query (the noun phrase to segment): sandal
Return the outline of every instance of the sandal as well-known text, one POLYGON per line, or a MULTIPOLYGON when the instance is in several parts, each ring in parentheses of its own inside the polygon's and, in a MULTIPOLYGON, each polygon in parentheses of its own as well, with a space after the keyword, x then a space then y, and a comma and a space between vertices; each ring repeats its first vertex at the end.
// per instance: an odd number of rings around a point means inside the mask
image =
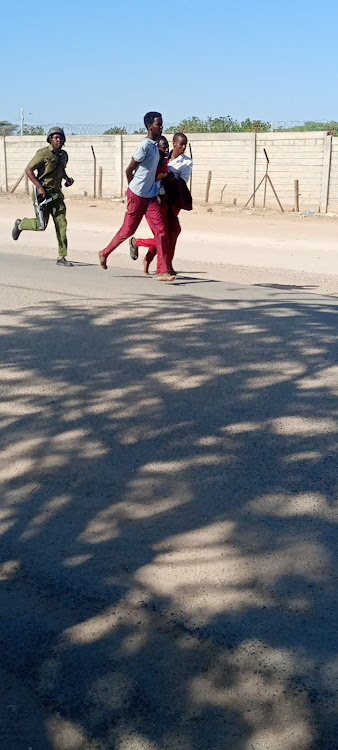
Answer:
POLYGON ((132 236, 129 240, 129 242, 130 256, 132 260, 137 260, 138 258, 138 247, 136 243, 136 239, 133 237, 132 236))

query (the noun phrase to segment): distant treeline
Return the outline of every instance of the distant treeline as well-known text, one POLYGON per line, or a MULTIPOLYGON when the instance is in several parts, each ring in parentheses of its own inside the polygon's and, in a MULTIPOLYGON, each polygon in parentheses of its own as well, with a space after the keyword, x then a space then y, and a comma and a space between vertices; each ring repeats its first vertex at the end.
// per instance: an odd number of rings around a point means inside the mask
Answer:
MULTIPOLYGON (((333 121, 327 122, 307 121, 303 123, 293 123, 289 126, 266 121, 246 119, 242 121, 237 121, 229 116, 203 119, 196 116, 193 116, 182 120, 178 124, 165 127, 165 133, 186 132, 190 133, 199 132, 203 133, 214 132, 256 132, 279 131, 283 132, 298 131, 324 131, 326 130, 334 135, 338 132, 338 122, 333 121)), ((104 132, 107 134, 127 134, 127 128, 113 127, 104 132)), ((133 131, 136 133, 143 133, 144 129, 133 131)))
MULTIPOLYGON (((309 131, 325 131, 336 136, 338 132, 338 122, 334 121, 322 122, 318 121, 292 122, 271 122, 247 119, 238 121, 229 116, 203 119, 196 116, 191 116, 174 125, 165 126, 165 133, 183 132, 192 133, 216 133, 265 132, 272 131, 276 132, 309 131)), ((79 134, 102 132, 106 135, 137 133, 144 134, 144 128, 134 129, 131 125, 120 126, 114 125, 104 130, 100 126, 74 125, 68 132, 79 134)), ((6 120, 0 121, 0 135, 14 135, 20 133, 20 127, 6 120)), ((42 126, 36 125, 32 126, 24 125, 23 130, 23 135, 43 135, 47 130, 42 126)))

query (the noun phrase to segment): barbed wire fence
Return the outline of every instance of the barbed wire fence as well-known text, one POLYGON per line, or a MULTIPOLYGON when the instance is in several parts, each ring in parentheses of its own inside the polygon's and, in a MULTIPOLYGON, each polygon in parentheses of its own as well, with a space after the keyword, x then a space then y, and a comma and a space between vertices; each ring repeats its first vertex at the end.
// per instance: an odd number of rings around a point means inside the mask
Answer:
POLYGON ((81 123, 73 124, 60 122, 62 123, 45 123, 40 127, 43 127, 44 133, 47 133, 49 129, 55 125, 57 125, 63 128, 66 135, 92 135, 115 134, 125 134, 144 133, 145 129, 142 123, 134 123, 116 122, 108 124, 85 124, 81 123))
MULTIPOLYGON (((181 127, 190 133, 197 132, 279 132, 302 131, 306 132, 313 131, 328 131, 334 135, 338 135, 338 123, 333 121, 323 119, 322 121, 278 121, 274 120, 270 122, 250 121, 247 127, 245 122, 239 123, 235 121, 224 122, 217 127, 208 127, 208 120, 205 129, 199 129, 195 127, 189 129, 189 120, 186 127, 182 127, 182 124, 165 123, 164 132, 172 133, 181 127)), ((26 121, 23 135, 46 135, 49 129, 56 125, 63 128, 66 135, 109 135, 119 134, 123 135, 144 134, 145 130, 143 123, 136 123, 116 122, 108 124, 72 123, 60 122, 34 124, 26 121)), ((0 130, 0 135, 18 135, 18 132, 8 131, 3 126, 0 130)), ((228 118, 218 118, 224 121, 228 118)))

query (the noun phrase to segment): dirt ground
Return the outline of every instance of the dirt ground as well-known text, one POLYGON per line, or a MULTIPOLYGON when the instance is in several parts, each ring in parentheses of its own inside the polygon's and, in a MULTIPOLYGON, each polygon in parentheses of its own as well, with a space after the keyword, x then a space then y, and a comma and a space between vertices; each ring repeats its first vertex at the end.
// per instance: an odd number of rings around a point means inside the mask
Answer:
MULTIPOLYGON (((218 205, 209 206, 196 204, 192 213, 181 212, 182 234, 178 241, 175 265, 179 271, 201 273, 210 278, 248 284, 262 284, 304 288, 317 293, 338 294, 338 216, 283 214, 273 210, 228 208, 218 205)), ((96 263, 98 250, 104 247, 121 224, 126 204, 107 200, 98 201, 88 198, 69 198, 67 202, 69 230, 69 256, 76 260, 96 263)), ((11 240, 11 230, 15 218, 33 215, 30 199, 24 196, 2 196, 0 200, 0 247, 2 251, 48 257, 56 255, 54 228, 50 226, 45 233, 24 233, 16 244, 11 240)), ((130 267, 128 246, 126 242, 110 257, 110 265, 130 267)), ((138 236, 150 235, 146 222, 142 222, 138 236)), ((133 267, 141 269, 142 254, 133 267)))

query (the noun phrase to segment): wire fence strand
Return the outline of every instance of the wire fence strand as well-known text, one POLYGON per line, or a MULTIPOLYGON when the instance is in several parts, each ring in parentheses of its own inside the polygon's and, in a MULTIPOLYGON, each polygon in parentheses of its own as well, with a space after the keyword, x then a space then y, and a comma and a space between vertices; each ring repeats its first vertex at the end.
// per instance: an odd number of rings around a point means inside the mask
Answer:
MULTIPOLYGON (((47 133, 50 127, 57 124, 64 128, 66 135, 89 135, 112 134, 129 134, 144 133, 145 129, 143 123, 135 123, 117 122, 109 124, 86 124, 50 123, 42 125, 45 133, 47 133)), ((237 132, 250 132, 254 131, 261 132, 290 131, 333 130, 338 123, 333 123, 332 121, 324 120, 319 122, 291 121, 274 121, 261 123, 257 121, 257 127, 255 121, 252 121, 252 127, 248 126, 247 131, 245 130, 245 126, 240 128, 237 132)), ((183 124, 164 123, 164 132, 169 133, 174 132, 181 128, 183 124)), ((235 127, 217 131, 213 129, 197 130, 192 130, 183 127, 188 132, 236 132, 235 127)))
MULTIPOLYGON (((191 133, 196 132, 278 132, 305 131, 328 131, 334 135, 338 134, 338 122, 330 120, 314 121, 279 121, 273 120, 269 121, 249 120, 238 122, 229 118, 208 118, 204 121, 194 117, 177 124, 165 123, 163 132, 172 133, 181 130, 191 133)), ((28 122, 25 123, 23 135, 45 135, 51 127, 56 126, 62 127, 67 135, 111 135, 118 134, 125 135, 145 133, 144 125, 140 123, 115 122, 110 124, 68 123, 60 121, 51 123, 41 123, 37 124, 28 122)), ((18 135, 18 129, 8 131, 4 126, 0 131, 0 135, 18 135)))

